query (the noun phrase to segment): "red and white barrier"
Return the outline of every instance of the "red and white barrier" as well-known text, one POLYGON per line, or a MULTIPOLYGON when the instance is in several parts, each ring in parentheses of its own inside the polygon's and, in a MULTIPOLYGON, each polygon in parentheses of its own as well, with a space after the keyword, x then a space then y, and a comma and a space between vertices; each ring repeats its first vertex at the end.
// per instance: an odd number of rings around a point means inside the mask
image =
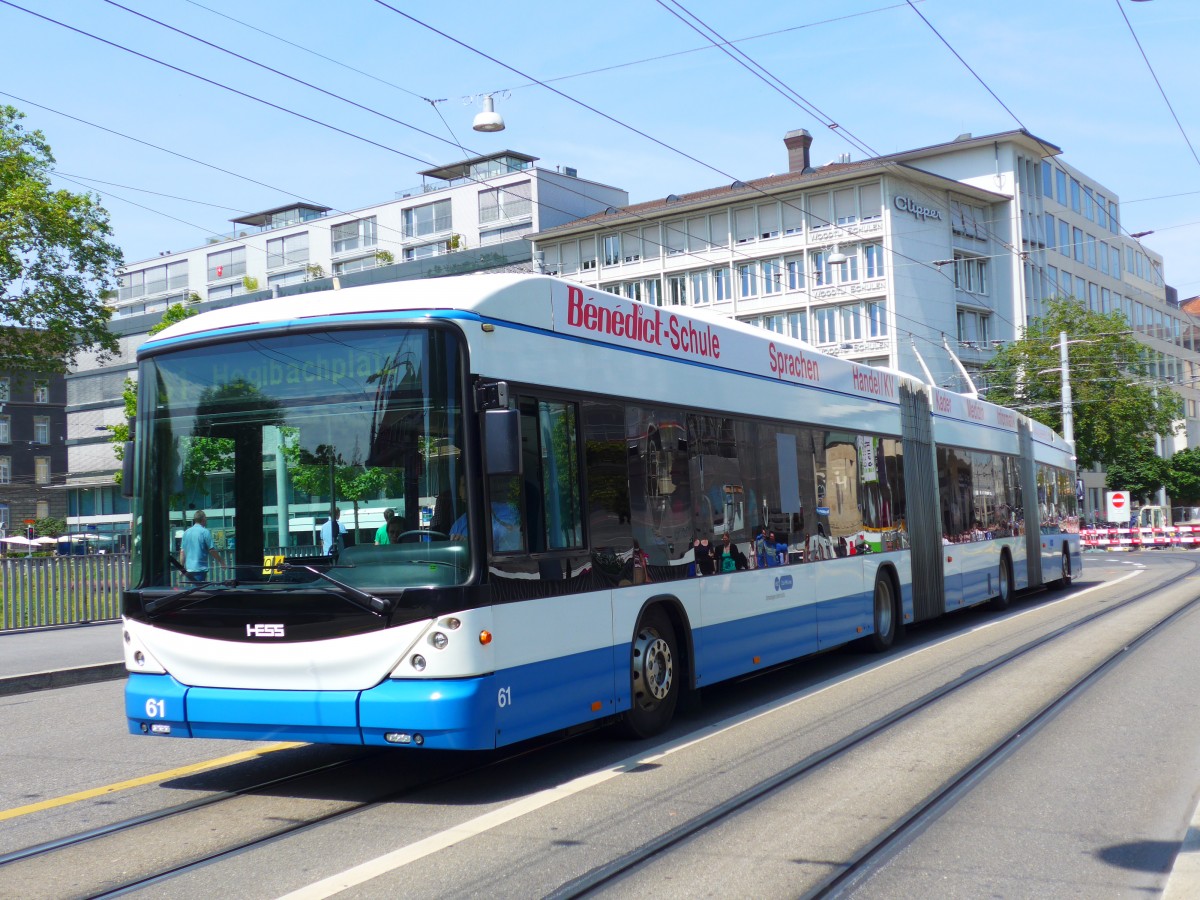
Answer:
POLYGON ((1158 528, 1116 527, 1080 528, 1081 546, 1086 550, 1128 550, 1177 547, 1191 550, 1200 545, 1200 525, 1179 525, 1158 528))

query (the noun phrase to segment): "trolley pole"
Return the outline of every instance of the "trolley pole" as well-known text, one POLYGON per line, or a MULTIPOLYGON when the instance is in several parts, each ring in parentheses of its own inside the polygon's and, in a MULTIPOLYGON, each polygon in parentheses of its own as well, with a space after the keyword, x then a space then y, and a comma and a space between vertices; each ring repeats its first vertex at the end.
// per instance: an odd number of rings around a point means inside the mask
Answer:
POLYGON ((1072 399, 1069 374, 1068 341, 1066 331, 1061 331, 1060 336, 1060 366, 1062 409, 1062 420, 1063 436, 1067 443, 1074 449, 1074 432, 1072 399))

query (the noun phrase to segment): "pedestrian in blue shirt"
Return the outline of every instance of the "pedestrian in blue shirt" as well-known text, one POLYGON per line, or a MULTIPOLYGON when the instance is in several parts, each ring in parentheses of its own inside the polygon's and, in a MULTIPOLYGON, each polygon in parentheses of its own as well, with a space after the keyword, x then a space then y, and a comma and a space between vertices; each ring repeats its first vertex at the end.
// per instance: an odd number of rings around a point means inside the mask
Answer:
POLYGON ((197 510, 193 517, 193 524, 183 535, 179 556, 180 562, 185 569, 187 580, 200 584, 209 580, 209 563, 210 559, 221 565, 222 559, 214 548, 211 533, 206 526, 206 513, 202 510, 197 510))

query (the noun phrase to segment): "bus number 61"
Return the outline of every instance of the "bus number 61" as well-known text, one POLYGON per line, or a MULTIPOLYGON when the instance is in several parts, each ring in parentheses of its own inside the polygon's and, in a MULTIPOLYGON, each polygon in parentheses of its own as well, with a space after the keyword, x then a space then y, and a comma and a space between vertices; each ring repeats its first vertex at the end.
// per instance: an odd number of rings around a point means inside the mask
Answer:
POLYGON ((498 695, 498 705, 500 708, 504 708, 512 704, 511 687, 506 687, 499 688, 498 695))
POLYGON ((165 709, 165 700, 151 698, 146 701, 145 707, 147 718, 164 718, 166 714, 165 709))

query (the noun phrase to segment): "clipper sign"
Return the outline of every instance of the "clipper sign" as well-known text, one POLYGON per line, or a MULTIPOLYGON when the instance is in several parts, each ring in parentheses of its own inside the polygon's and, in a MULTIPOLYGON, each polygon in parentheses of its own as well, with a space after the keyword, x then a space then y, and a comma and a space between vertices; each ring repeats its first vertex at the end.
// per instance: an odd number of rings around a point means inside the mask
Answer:
POLYGON ((771 331, 733 327, 580 286, 556 282, 552 289, 552 325, 554 332, 676 359, 765 377, 778 381, 821 388, 893 403, 898 402, 898 376, 894 373, 863 366, 820 354, 811 348, 782 340, 771 331))
POLYGON ((895 196, 894 201, 895 209, 910 213, 922 221, 931 219, 940 221, 942 217, 941 211, 921 204, 907 196, 895 196))

